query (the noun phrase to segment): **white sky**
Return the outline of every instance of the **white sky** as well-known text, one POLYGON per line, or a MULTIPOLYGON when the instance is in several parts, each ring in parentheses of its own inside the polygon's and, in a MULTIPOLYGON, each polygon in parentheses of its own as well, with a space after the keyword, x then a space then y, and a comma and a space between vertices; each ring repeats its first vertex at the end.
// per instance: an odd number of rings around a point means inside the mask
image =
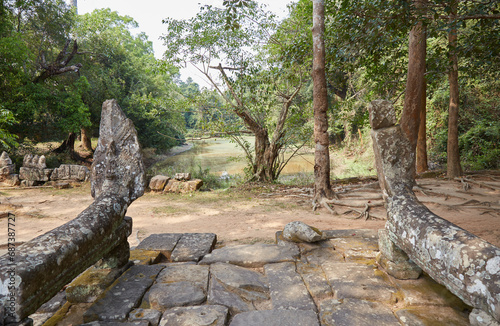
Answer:
MULTIPOLYGON (((187 19, 192 17, 199 11, 200 5, 207 5, 222 6, 222 0, 134 0, 78 0, 78 14, 91 13, 94 9, 107 8, 117 12, 121 15, 127 15, 132 17, 140 25, 136 33, 145 32, 153 43, 156 58, 161 58, 165 48, 162 41, 158 39, 164 32, 166 28, 162 23, 162 19, 169 17, 176 19, 187 19)), ((291 2, 296 2, 292 0, 263 0, 259 2, 267 5, 269 10, 273 12, 282 18, 287 14, 286 5, 291 2)), ((198 72, 194 68, 181 69, 181 77, 184 81, 189 75, 201 86, 209 86, 203 80, 198 72)))

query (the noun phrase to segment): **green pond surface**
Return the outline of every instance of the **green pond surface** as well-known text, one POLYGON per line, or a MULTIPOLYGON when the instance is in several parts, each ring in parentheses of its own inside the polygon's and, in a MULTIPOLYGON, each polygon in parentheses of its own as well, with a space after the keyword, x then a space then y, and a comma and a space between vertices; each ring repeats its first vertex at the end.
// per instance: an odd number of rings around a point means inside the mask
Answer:
MULTIPOLYGON (((237 145, 224 138, 216 138, 212 139, 199 141, 191 141, 194 145, 191 149, 176 155, 167 158, 156 166, 158 169, 171 167, 177 170, 185 169, 187 171, 191 167, 197 168, 199 165, 203 169, 209 169, 211 173, 220 175, 225 171, 230 175, 242 174, 247 164, 244 155, 244 151, 237 145)), ((283 169, 282 174, 313 173, 314 161, 314 155, 312 152, 306 153, 301 149, 302 153, 293 157, 283 169)), ((245 137, 253 145, 253 137, 245 137)), ((287 159, 292 153, 285 153, 287 159)))

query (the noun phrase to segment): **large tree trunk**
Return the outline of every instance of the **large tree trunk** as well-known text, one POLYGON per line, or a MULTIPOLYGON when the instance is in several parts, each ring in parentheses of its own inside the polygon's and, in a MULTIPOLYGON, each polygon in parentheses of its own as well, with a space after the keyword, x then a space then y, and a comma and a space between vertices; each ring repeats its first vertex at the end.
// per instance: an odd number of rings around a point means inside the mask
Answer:
POLYGON ((67 151, 72 154, 74 153, 74 146, 77 135, 75 133, 71 132, 70 132, 66 140, 57 148, 53 150, 53 152, 58 153, 62 153, 66 151, 67 151))
POLYGON ((81 144, 83 148, 84 149, 88 151, 93 151, 91 141, 91 131, 85 128, 81 128, 81 144))
MULTIPOLYGON (((422 110, 422 96, 424 96, 425 73, 426 39, 425 29, 422 22, 420 22, 412 28, 409 34, 409 38, 408 71, 404 105, 400 123, 402 129, 410 142, 413 151, 415 151, 417 145, 420 123, 420 117, 422 110)), ((425 0, 415 0, 415 7, 422 8, 425 0)))
POLYGON ((422 91, 420 120, 418 136, 416 156, 416 170, 419 174, 428 170, 428 162, 426 140, 426 82, 424 77, 423 93, 422 91))
POLYGON ((460 159, 458 141, 459 96, 458 75, 458 71, 457 42, 457 28, 456 24, 457 6, 457 0, 451 0, 451 15, 450 24, 451 24, 448 36, 450 53, 450 65, 451 65, 448 76, 449 81, 450 93, 448 129, 447 156, 447 174, 448 178, 454 178, 462 175, 462 169, 460 163, 460 159))
POLYGON ((324 35, 325 26, 324 21, 324 0, 313 0, 313 27, 312 31, 313 41, 313 68, 312 72, 313 86, 314 129, 315 151, 315 159, 314 172, 315 176, 314 201, 320 202, 322 198, 331 198, 333 195, 330 182, 330 165, 329 152, 328 119, 327 113, 328 105, 328 101, 325 68, 325 58, 324 35))

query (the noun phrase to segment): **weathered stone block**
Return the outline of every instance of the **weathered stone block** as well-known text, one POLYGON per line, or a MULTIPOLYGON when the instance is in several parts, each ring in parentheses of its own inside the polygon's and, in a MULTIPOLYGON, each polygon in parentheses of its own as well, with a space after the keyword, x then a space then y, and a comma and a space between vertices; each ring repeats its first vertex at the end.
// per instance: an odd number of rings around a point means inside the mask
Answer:
POLYGON ((470 325, 473 326, 500 326, 500 322, 496 321, 493 317, 484 311, 483 311, 479 309, 473 309, 469 316, 470 325))
POLYGON ((323 269, 328 280, 337 299, 352 298, 375 301, 390 302, 395 302, 395 297, 396 289, 389 284, 388 280, 383 279, 385 275, 372 266, 353 263, 343 263, 327 262, 322 265, 323 269))
POLYGON ((21 185, 21 181, 18 174, 10 174, 4 176, 2 181, 0 181, 0 185, 9 187, 13 187, 21 185))
POLYGON ((169 308, 194 305, 198 305, 202 303, 206 300, 206 295, 202 288, 190 282, 184 281, 171 283, 158 283, 152 286, 150 290, 146 293, 145 298, 153 310, 154 309, 163 312, 169 308))
POLYGON ((79 165, 74 165, 62 164, 59 168, 55 168, 51 176, 51 180, 55 181, 60 180, 70 180, 85 181, 89 180, 90 176, 90 171, 87 167, 79 165))
MULTIPOLYGON (((210 270, 214 284, 216 284, 215 289, 211 289, 209 301, 211 299, 220 304, 224 304, 224 301, 221 301, 215 298, 218 283, 220 283, 226 291, 236 295, 245 302, 251 302, 255 306, 259 304, 263 301, 269 300, 269 287, 267 283, 267 279, 260 273, 237 266, 222 263, 219 263, 211 265, 210 270)), ((232 295, 226 295, 227 299, 233 297, 232 295)), ((245 311, 249 309, 241 310, 239 311, 245 311)))
POLYGON ((221 248, 213 250, 212 253, 206 255, 200 262, 200 264, 211 264, 219 262, 228 263, 245 267, 261 267, 268 263, 289 262, 294 262, 300 254, 298 248, 280 247, 282 246, 263 244, 256 244, 254 245, 241 245, 221 248))
POLYGON ((135 249, 130 251, 130 255, 129 260, 135 265, 149 265, 158 263, 160 260, 161 255, 160 252, 156 251, 139 249, 135 249))
POLYGON ((177 264, 167 264, 164 270, 158 275, 157 279, 157 283, 172 283, 186 281, 190 282, 196 285, 202 289, 206 293, 208 289, 209 266, 205 266, 192 264, 177 264))
POLYGON ((296 271, 295 263, 289 262, 283 262, 285 263, 268 264, 264 266, 266 276, 267 276, 269 284, 272 303, 274 309, 310 310, 316 310, 316 307, 300 275, 296 271))
POLYGON ((215 245, 217 241, 217 236, 213 233, 187 233, 182 235, 174 249, 171 256, 171 260, 175 262, 182 262, 191 261, 198 262, 202 257, 211 252, 215 245))
POLYGON ((429 306, 413 307, 406 309, 402 309, 395 312, 400 321, 403 326, 424 326, 429 325, 452 326, 466 326, 470 325, 466 313, 462 313, 450 307, 444 307, 428 305, 429 306))
POLYGON ((189 173, 176 173, 174 177, 175 180, 182 181, 187 181, 191 180, 191 174, 189 173))
POLYGON ((265 325, 282 326, 320 326, 318 318, 315 312, 311 310, 263 310, 259 311, 252 311, 239 314, 235 316, 229 326, 261 326, 265 325))
POLYGON ((177 244, 177 243, 183 234, 179 233, 168 233, 164 234, 152 234, 140 242, 136 249, 149 250, 158 251, 162 253, 167 259, 170 259, 172 252, 177 244))
POLYGON ((373 325, 381 326, 401 326, 398 320, 389 308, 382 304, 363 300, 353 299, 345 299, 341 302, 334 299, 321 302, 320 309, 320 318, 323 326, 331 326, 339 325, 348 326, 373 325))
POLYGON ((310 264, 305 264, 297 261, 297 270, 300 274, 311 296, 312 296, 316 303, 326 298, 333 297, 333 293, 329 283, 325 276, 323 269, 318 265, 313 266, 310 264))
POLYGON ((416 265, 416 264, 409 260, 396 263, 384 257, 383 253, 379 253, 376 258, 377 263, 390 275, 396 278, 401 280, 414 279, 418 279, 422 273, 422 269, 416 265))
POLYGON ((19 178, 22 180, 45 182, 50 180, 50 177, 53 171, 53 169, 41 169, 35 168, 21 167, 20 169, 20 173, 19 178))
POLYGON ((283 238, 289 241, 298 242, 316 242, 322 240, 322 232, 316 228, 310 226, 300 221, 289 222, 284 228, 283 233, 283 238))
POLYGON ((406 253, 399 248, 394 243, 390 238, 387 230, 381 229, 378 234, 379 234, 379 243, 380 253, 386 258, 391 261, 395 263, 403 263, 408 261, 409 259, 406 253))
POLYGON ((373 130, 377 130, 379 129, 391 127, 397 124, 397 120, 393 106, 391 102, 386 100, 375 100, 370 103, 369 107, 369 111, 370 123, 373 130))
POLYGON ((160 265, 140 265, 138 266, 133 266, 121 276, 115 282, 83 315, 84 322, 89 322, 98 320, 103 321, 125 321, 130 311, 138 306, 147 289, 151 286, 158 273, 165 267, 160 265))
POLYGON ((213 326, 224 326, 228 317, 228 310, 226 307, 218 305, 203 305, 205 306, 185 307, 172 308, 164 312, 160 322, 160 326, 204 326, 208 325, 213 326))
POLYGON ((255 308, 251 301, 246 301, 242 299, 239 295, 229 290, 224 287, 223 283, 218 280, 212 276, 211 278, 207 300, 207 304, 212 305, 221 305, 229 308, 230 313, 234 315, 243 312, 248 311, 255 310, 255 308))
POLYGON ((161 175, 157 175, 152 178, 149 184, 149 188, 153 191, 158 192, 162 192, 164 189, 167 183, 170 179, 171 178, 161 175))
POLYGON ((162 313, 159 311, 152 309, 144 309, 140 308, 132 311, 129 315, 129 321, 148 321, 150 325, 151 326, 158 326, 162 313))
POLYGON ((203 181, 199 179, 196 179, 188 181, 181 181, 173 179, 169 179, 163 191, 163 192, 178 193, 185 193, 195 191, 199 189, 203 186, 203 181))
POLYGON ((99 269, 92 267, 83 273, 66 287, 66 297, 69 302, 74 303, 87 303, 94 302, 97 298, 97 297, 103 293, 105 289, 119 277, 123 271, 119 269, 99 269))

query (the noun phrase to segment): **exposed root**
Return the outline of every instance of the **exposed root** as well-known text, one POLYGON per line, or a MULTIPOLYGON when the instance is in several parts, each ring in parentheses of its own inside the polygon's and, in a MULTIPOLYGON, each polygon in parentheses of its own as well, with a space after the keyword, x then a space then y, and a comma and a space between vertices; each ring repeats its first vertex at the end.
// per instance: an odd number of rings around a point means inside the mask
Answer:
POLYGON ((500 190, 500 188, 483 182, 472 180, 468 178, 462 177, 464 178, 455 178, 455 180, 463 182, 462 183, 465 191, 466 191, 472 187, 468 184, 475 184, 479 186, 480 187, 486 188, 492 190, 500 190), (465 188, 468 187, 467 189, 465 188))
POLYGON ((362 211, 349 207, 350 210, 347 211, 343 213, 345 215, 355 212, 359 214, 357 217, 351 218, 354 219, 359 219, 363 217, 365 220, 365 221, 369 219, 385 220, 387 219, 376 215, 372 213, 370 213, 370 208, 372 207, 368 204, 366 204, 364 210, 362 211))
MULTIPOLYGON (((329 203, 327 204, 332 204, 341 206, 356 207, 365 207, 366 203, 350 203, 342 200, 330 199, 325 199, 325 202, 329 203)), ((381 201, 377 201, 368 203, 370 207, 379 207, 384 206, 384 201, 380 200, 381 201)))

